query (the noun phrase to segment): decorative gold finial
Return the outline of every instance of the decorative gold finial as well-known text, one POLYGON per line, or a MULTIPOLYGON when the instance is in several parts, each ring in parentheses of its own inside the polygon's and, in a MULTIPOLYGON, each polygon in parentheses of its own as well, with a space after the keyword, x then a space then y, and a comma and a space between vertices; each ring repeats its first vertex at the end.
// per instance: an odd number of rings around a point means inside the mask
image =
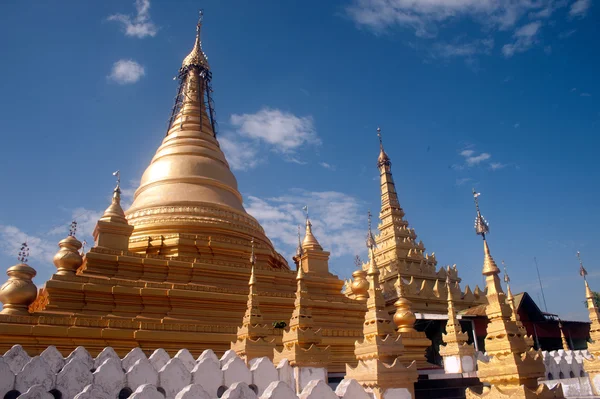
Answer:
POLYGON ((252 266, 254 266, 256 262, 255 251, 254 253, 255 247, 255 241, 253 237, 251 240, 251 249, 250 262, 252 266))
POLYGON ((28 307, 34 302, 37 297, 37 288, 32 280, 36 275, 36 270, 26 264, 29 256, 29 245, 25 242, 21 244, 18 258, 19 264, 11 267, 6 272, 9 278, 0 288, 0 302, 4 305, 0 314, 15 315, 29 315, 28 307))
POLYGON ((209 67, 208 62, 208 58, 202 49, 201 32, 202 25, 203 21, 203 11, 202 8, 199 12, 199 17, 197 25, 197 31, 195 43, 193 49, 183 61, 182 66, 182 70, 187 67, 193 66, 197 66, 202 67, 208 69, 209 67))
POLYGON ((478 198, 481 194, 475 191, 473 187, 473 193, 477 214, 475 221, 475 226, 476 234, 481 235, 484 241, 485 239, 485 235, 489 233, 489 225, 487 221, 482 217, 479 207, 478 198))
POLYGON ((75 236, 77 229, 77 222, 73 221, 70 226, 69 235, 57 244, 60 248, 53 258, 53 262, 57 269, 57 275, 74 275, 79 268, 83 263, 82 255, 79 252, 83 245, 75 236))
POLYGON ((586 280, 586 277, 588 273, 586 269, 584 268, 579 251, 577 251, 577 254, 576 254, 580 264, 579 274, 586 280))
POLYGON ((121 223, 127 223, 125 218, 125 214, 120 204, 121 194, 120 184, 121 180, 120 175, 120 171, 118 170, 111 174, 117 178, 115 187, 113 191, 112 201, 110 205, 105 211, 103 215, 100 220, 106 220, 117 221, 121 223))
POLYGON ((510 278, 508 274, 506 266, 504 260, 501 261, 501 262, 503 266, 504 274, 504 281, 507 285, 508 288, 510 283, 510 278))
POLYGON ((379 140, 380 148, 380 153, 378 158, 377 167, 380 168, 383 166, 391 166, 391 162, 383 147, 381 131, 381 127, 377 127, 377 135, 379 140))
POLYGON ((302 208, 304 210, 306 218, 306 231, 304 239, 302 243, 302 247, 307 249, 310 248, 319 250, 323 250, 316 238, 312 232, 312 224, 309 218, 308 209, 308 204, 302 208))

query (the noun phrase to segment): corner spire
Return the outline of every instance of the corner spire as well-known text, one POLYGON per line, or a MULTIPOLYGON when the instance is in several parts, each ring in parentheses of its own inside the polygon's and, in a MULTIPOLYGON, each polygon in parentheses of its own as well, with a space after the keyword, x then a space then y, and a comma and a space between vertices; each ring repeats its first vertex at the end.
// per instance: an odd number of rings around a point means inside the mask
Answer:
POLYGON ((19 263, 7 269, 6 273, 9 277, 7 281, 0 287, 0 301, 3 305, 0 314, 9 315, 29 315, 29 306, 36 300, 38 291, 32 280, 36 275, 36 270, 26 264, 29 256, 29 247, 27 242, 21 243, 18 259, 19 263))
POLYGON ((120 171, 118 170, 112 173, 114 177, 115 175, 117 179, 115 189, 114 187, 111 203, 104 213, 100 220, 111 221, 116 221, 122 223, 127 223, 124 212, 121 206, 120 199, 121 201, 120 176, 120 171))

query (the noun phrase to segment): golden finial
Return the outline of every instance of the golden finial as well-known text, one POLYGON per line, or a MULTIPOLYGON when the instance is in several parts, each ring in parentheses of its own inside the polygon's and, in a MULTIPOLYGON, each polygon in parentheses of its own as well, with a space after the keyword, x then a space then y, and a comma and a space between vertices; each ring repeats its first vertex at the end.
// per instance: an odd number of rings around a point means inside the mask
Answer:
POLYGON ((378 158, 377 167, 380 168, 383 166, 391 166, 391 162, 388 156, 384 150, 382 140, 381 129, 379 126, 377 129, 377 135, 379 140, 380 148, 380 153, 378 158))
POLYGON ((209 67, 208 62, 208 58, 202 49, 201 32, 202 25, 203 19, 203 12, 202 8, 199 12, 199 17, 197 25, 197 31, 195 43, 192 51, 187 55, 183 61, 182 65, 182 69, 192 66, 199 66, 208 69, 209 67))
POLYGON ((108 220, 117 221, 121 223, 127 223, 125 218, 125 214, 122 208, 120 202, 121 196, 120 181, 121 183, 120 175, 120 171, 118 170, 111 174, 117 178, 116 185, 114 189, 111 203, 104 213, 100 220, 108 220))
POLYGON ((308 211, 308 207, 306 204, 303 208, 306 218, 306 233, 302 245, 303 248, 311 248, 321 250, 322 248, 312 232, 312 224, 309 218, 308 211))
POLYGON ((0 302, 4 305, 0 314, 17 315, 25 315, 29 314, 28 307, 34 302, 37 297, 37 288, 32 280, 36 275, 36 270, 26 264, 29 256, 29 245, 25 242, 21 244, 18 258, 19 264, 8 268, 6 273, 10 278, 0 288, 0 302))
POLYGON ((503 266, 504 274, 504 281, 507 285, 507 287, 509 286, 510 282, 510 278, 508 274, 506 266, 504 260, 501 261, 501 262, 503 266))
POLYGON ((366 279, 367 274, 362 268, 362 261, 359 255, 356 255, 354 259, 355 266, 357 267, 357 270, 352 273, 353 280, 351 284, 351 288, 352 292, 356 295, 356 300, 363 300, 367 299, 368 295, 369 282, 366 279))
POLYGON ((477 234, 482 236, 483 240, 485 240, 485 235, 489 233, 489 227, 488 223, 481 214, 479 207, 478 198, 481 194, 475 191, 473 187, 473 192, 474 200, 476 208, 477 215, 475 221, 475 229, 477 234))
POLYGON ((255 251, 254 253, 255 247, 255 241, 253 237, 251 240, 251 249, 250 262, 252 266, 254 266, 256 262, 255 251))

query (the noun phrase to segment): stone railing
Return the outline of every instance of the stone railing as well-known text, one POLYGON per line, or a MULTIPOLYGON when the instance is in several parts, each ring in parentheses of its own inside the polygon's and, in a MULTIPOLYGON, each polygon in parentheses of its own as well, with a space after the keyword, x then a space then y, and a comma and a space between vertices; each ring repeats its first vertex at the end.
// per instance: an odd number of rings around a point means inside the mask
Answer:
POLYGON ((560 350, 554 351, 544 351, 543 354, 546 371, 546 379, 549 380, 584 377, 585 375, 583 360, 585 358, 592 359, 590 353, 586 350, 570 350, 568 351, 560 350))
MULTIPOLYGON (((248 366, 232 351, 228 351, 219 359, 212 350, 206 350, 195 360, 187 349, 180 350, 172 359, 164 349, 157 349, 148 358, 140 348, 135 348, 121 359, 112 348, 106 347, 95 359, 82 347, 78 347, 65 358, 54 346, 50 346, 38 356, 30 357, 20 345, 15 345, 0 358, 0 398, 41 399, 117 399, 125 398, 148 399, 177 399, 198 398, 251 399, 255 398, 268 399, 315 399, 320 398, 367 399, 372 397, 356 380, 343 380, 334 392, 323 379, 312 380, 303 386, 298 386, 296 379, 298 372, 285 359, 276 367, 267 357, 253 359, 248 366)), ((386 398, 405 398, 403 394, 388 390, 386 398)))

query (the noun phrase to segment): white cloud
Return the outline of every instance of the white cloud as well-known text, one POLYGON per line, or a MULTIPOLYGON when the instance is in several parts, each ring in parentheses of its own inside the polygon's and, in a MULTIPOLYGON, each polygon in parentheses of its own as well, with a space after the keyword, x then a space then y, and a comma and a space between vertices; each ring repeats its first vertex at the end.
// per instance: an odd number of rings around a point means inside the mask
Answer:
POLYGON ((591 97, 592 95, 590 93, 584 92, 580 94, 580 96, 585 97, 591 97))
POLYGON ((490 163, 490 168, 493 170, 497 170, 505 168, 507 165, 508 164, 504 164, 497 162, 494 162, 490 163))
POLYGON ((433 46, 433 52, 432 56, 435 58, 455 58, 462 57, 471 58, 478 54, 489 54, 494 46, 494 39, 489 38, 485 39, 475 40, 467 42, 437 43, 433 46))
POLYGON ((467 178, 462 178, 456 179, 456 185, 459 186, 465 185, 467 183, 473 180, 472 178, 466 177, 467 178))
POLYGON ((538 42, 537 37, 540 31, 542 25, 541 21, 535 21, 518 28, 513 35, 515 42, 507 44, 503 46, 502 51, 505 57, 511 57, 515 54, 525 52, 538 42))
POLYGON ((569 10, 569 15, 572 17, 584 17, 587 13, 587 12, 591 5, 591 0, 576 0, 571 6, 569 10))
POLYGON ((116 21, 121 23, 125 29, 125 33, 127 36, 131 36, 139 38, 143 38, 148 36, 153 37, 156 35, 158 30, 155 24, 151 20, 149 11, 150 7, 150 0, 136 0, 135 3, 136 11, 136 15, 115 14, 108 17, 108 21, 116 21))
POLYGON ((304 230, 305 216, 301 208, 307 204, 313 228, 313 232, 324 249, 331 252, 332 258, 364 252, 365 248, 364 238, 366 231, 366 211, 362 210, 363 204, 359 199, 347 194, 333 191, 313 192, 297 189, 292 189, 288 194, 278 197, 268 198, 248 197, 247 211, 258 219, 279 250, 284 254, 293 254, 297 243, 297 227, 301 225, 301 235, 304 236, 304 230))
POLYGON ((320 140, 317 136, 312 117, 298 117, 291 113, 269 108, 263 108, 255 114, 245 114, 239 115, 235 114, 231 116, 231 123, 237 127, 239 134, 246 137, 263 141, 271 145, 275 151, 283 153, 292 153, 300 147, 306 144, 319 144, 320 140))
POLYGON ((324 168, 332 170, 335 170, 335 166, 330 164, 326 162, 321 162, 318 164, 324 168))
POLYGON ((460 156, 461 155, 465 157, 469 157, 472 156, 475 152, 474 150, 464 150, 460 152, 460 156))
POLYGON ((563 4, 554 0, 540 0, 536 1, 528 0, 354 0, 346 9, 347 15, 359 25, 367 27, 376 32, 381 32, 392 26, 399 26, 412 29, 417 36, 429 37, 437 35, 439 27, 449 22, 463 18, 469 18, 482 25, 486 28, 494 28, 507 29, 512 27, 525 15, 530 13, 539 17, 549 17, 555 9, 563 4))
POLYGON ((298 152, 306 147, 320 145, 321 141, 318 136, 311 116, 299 117, 289 112, 264 107, 254 114, 233 114, 230 119, 230 123, 234 126, 235 130, 227 132, 219 137, 220 144, 232 169, 239 170, 249 170, 267 161, 265 155, 269 151, 279 154, 284 161, 303 165, 308 162, 298 156, 298 152))
POLYGON ((52 265, 52 258, 58 249, 57 242, 53 243, 50 240, 25 233, 17 227, 9 225, 0 225, 0 250, 8 256, 14 256, 15 264, 22 243, 27 242, 30 250, 30 254, 29 258, 34 261, 52 265))
POLYGON ((480 153, 479 155, 475 155, 475 152, 471 150, 466 150, 461 152, 461 154, 465 159, 467 166, 474 166, 479 164, 484 161, 489 159, 492 156, 488 153, 480 153))
POLYGON ((132 60, 126 60, 122 59, 114 63, 112 69, 109 79, 114 81, 119 84, 131 84, 137 82, 141 77, 145 75, 145 70, 143 66, 132 60))
POLYGON ((222 149, 225 154, 230 167, 235 170, 246 170, 251 169, 260 164, 264 160, 258 156, 259 150, 257 146, 253 143, 230 134, 226 134, 219 136, 219 142, 222 149))

